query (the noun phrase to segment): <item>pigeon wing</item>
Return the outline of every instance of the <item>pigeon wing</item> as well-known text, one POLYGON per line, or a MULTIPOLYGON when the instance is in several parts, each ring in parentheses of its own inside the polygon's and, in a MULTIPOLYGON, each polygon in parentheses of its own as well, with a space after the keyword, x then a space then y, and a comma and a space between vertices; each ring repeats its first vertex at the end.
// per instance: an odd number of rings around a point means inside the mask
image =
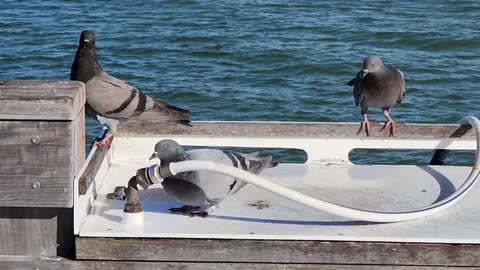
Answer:
POLYGON ((361 83, 363 72, 364 71, 360 71, 353 79, 348 82, 349 87, 350 86, 353 86, 353 90, 352 94, 353 94, 356 106, 358 107, 361 103, 364 97, 364 92, 362 88, 361 87, 361 83))
POLYGON ((169 121, 189 124, 189 111, 184 110, 160 101, 154 99, 123 81, 111 76, 104 71, 90 80, 86 83, 87 93, 87 102, 91 108, 99 114, 108 118, 121 119, 146 120, 169 121))
POLYGON ((403 73, 399 70, 397 69, 396 71, 400 74, 402 83, 402 90, 400 94, 397 99, 397 103, 400 104, 405 96, 406 94, 406 90, 404 77, 403 73))
MULTIPOLYGON (((250 155, 224 151, 227 156, 232 160, 233 166, 250 172, 254 174, 259 174, 266 168, 274 167, 278 165, 278 161, 273 161, 272 156, 268 156, 261 159, 255 157, 250 155)), ((230 194, 235 194, 248 183, 244 181, 238 180, 235 184, 231 189, 230 194)))

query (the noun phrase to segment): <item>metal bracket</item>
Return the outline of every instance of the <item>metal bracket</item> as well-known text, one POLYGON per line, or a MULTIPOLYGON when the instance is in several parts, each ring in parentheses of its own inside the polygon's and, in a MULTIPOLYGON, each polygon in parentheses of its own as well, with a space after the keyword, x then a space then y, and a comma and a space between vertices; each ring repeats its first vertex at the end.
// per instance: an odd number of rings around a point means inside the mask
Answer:
POLYGON ((114 190, 114 192, 106 194, 108 199, 117 200, 125 200, 126 198, 126 188, 123 186, 117 186, 114 190))

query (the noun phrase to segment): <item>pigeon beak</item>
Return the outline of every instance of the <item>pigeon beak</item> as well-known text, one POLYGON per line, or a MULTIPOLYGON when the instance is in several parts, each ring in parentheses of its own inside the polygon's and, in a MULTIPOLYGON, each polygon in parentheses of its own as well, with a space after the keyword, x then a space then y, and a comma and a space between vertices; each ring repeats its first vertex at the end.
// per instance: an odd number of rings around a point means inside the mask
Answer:
POLYGON ((156 152, 154 152, 149 158, 149 160, 151 160, 158 157, 158 153, 156 152))
POLYGON ((362 79, 368 74, 369 70, 367 69, 363 69, 362 72, 362 79))

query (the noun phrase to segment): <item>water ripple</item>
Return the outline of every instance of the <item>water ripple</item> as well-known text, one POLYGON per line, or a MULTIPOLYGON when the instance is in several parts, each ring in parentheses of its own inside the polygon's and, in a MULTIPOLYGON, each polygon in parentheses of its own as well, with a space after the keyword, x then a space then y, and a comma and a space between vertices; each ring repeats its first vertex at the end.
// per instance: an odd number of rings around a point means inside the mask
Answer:
MULTIPOLYGON (((96 31, 99 61, 108 72, 132 84, 151 95, 193 111, 193 120, 264 120, 287 121, 361 121, 360 111, 354 105, 351 89, 345 85, 360 69, 362 60, 367 54, 378 53, 386 63, 402 69, 406 77, 408 92, 403 104, 393 107, 392 115, 403 122, 452 123, 462 116, 470 114, 479 116, 480 48, 480 4, 475 1, 461 1, 454 4, 439 1, 401 1, 391 5, 370 1, 360 4, 356 1, 332 1, 326 2, 307 0, 293 2, 280 0, 259 1, 251 0, 229 1, 159 1, 137 2, 103 1, 24 1, 4 0, 0 14, 0 79, 67 79, 78 41, 78 35, 84 28, 96 31)), ((89 141, 96 133, 99 126, 89 119, 87 129, 89 141)), ((371 108, 371 120, 384 121, 379 108, 371 108)), ((398 154, 393 157, 400 162, 411 159, 406 155, 398 154)))

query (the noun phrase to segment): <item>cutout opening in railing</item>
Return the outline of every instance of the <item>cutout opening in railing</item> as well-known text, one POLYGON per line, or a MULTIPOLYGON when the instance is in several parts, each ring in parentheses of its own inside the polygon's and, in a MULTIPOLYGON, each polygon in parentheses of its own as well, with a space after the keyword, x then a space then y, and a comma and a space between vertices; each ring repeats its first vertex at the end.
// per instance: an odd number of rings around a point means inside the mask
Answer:
POLYGON ((185 150, 202 149, 216 149, 229 151, 233 151, 241 153, 251 153, 255 152, 258 153, 258 156, 261 157, 272 155, 274 160, 275 159, 282 163, 305 163, 307 159, 307 155, 305 151, 300 149, 278 148, 263 148, 241 147, 218 147, 196 146, 184 146, 185 150))
MULTIPOLYGON (((433 163, 430 165, 439 165, 454 166, 471 166, 475 157, 475 150, 448 150, 447 152, 437 152, 436 156, 434 157, 437 150, 431 149, 426 150, 422 149, 367 149, 357 148, 350 151, 349 155, 349 159, 353 164, 364 165, 429 165, 432 161, 432 159, 439 161, 439 159, 446 159, 442 162, 433 163)), ((447 151, 445 150, 438 150, 441 151, 447 151)))

